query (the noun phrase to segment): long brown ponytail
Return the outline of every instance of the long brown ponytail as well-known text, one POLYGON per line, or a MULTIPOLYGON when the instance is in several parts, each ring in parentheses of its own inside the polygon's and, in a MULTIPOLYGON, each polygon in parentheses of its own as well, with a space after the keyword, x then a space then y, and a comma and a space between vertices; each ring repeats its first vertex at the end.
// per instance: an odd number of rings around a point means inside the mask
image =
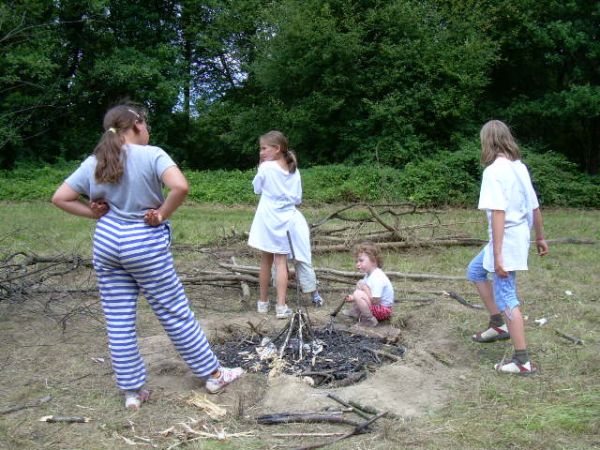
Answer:
POLYGON ((95 172, 95 180, 99 183, 119 183, 124 171, 125 155, 121 150, 125 140, 122 134, 132 128, 136 122, 143 122, 147 119, 145 110, 135 105, 126 104, 122 104, 109 109, 105 114, 103 123, 104 133, 95 148, 93 153, 96 157, 97 161, 95 172))
POLYGON ((278 130, 273 130, 266 133, 260 137, 260 140, 263 140, 271 145, 279 146, 281 152, 287 164, 289 173, 294 173, 297 168, 297 158, 295 154, 292 150, 288 148, 288 140, 286 136, 278 130))

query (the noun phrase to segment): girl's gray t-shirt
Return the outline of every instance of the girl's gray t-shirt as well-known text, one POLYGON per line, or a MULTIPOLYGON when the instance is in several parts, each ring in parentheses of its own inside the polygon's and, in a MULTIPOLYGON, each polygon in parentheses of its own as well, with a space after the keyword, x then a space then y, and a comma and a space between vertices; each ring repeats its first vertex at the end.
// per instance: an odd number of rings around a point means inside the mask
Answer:
POLYGON ((91 200, 103 199, 108 202, 110 208, 107 215, 124 220, 131 221, 143 220, 144 213, 149 209, 157 209, 164 201, 161 177, 166 169, 176 165, 169 155, 159 147, 145 145, 126 144, 123 149, 125 153, 125 164, 124 173, 119 183, 97 183, 94 174, 97 162, 96 157, 92 155, 82 162, 79 168, 64 181, 77 192, 86 196, 91 200))

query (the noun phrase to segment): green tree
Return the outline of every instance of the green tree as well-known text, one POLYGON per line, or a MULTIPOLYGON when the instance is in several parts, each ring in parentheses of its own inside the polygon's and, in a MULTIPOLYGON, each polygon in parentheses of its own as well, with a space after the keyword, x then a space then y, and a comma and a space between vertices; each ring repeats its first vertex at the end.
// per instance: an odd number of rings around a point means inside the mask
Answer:
POLYGON ((488 7, 494 26, 489 30, 500 46, 500 58, 492 74, 492 81, 485 95, 491 100, 488 109, 492 115, 503 115, 513 124, 522 139, 537 142, 546 147, 562 152, 590 173, 598 173, 600 152, 600 42, 598 38, 600 29, 600 3, 593 0, 526 0, 518 2, 508 1, 490 2, 488 7))

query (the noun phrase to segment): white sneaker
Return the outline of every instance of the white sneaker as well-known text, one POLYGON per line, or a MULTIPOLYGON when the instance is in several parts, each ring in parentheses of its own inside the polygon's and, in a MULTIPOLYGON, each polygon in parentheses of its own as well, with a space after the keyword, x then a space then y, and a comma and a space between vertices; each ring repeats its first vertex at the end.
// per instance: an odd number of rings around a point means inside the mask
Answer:
POLYGON ((264 314, 268 313, 269 307, 269 303, 268 301, 264 302, 260 301, 257 301, 257 312, 263 314, 264 314))
POLYGON ((240 377, 244 372, 244 371, 241 367, 231 368, 220 367, 220 376, 216 378, 211 376, 206 382, 205 386, 208 392, 212 394, 219 393, 224 387, 240 377))
POLYGON ((292 309, 291 309, 286 305, 276 305, 276 318, 279 319, 283 319, 291 317, 293 313, 292 309))

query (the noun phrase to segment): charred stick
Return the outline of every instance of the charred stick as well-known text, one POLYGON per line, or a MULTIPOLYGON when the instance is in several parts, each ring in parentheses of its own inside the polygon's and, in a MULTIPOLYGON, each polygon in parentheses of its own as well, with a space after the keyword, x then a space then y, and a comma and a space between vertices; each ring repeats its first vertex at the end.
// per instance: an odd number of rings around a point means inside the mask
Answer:
POLYGON ((291 316, 288 332, 285 339, 283 344, 280 349, 279 353, 279 357, 282 358, 285 351, 287 345, 291 336, 296 315, 295 314, 291 316))
POLYGON ((338 423, 351 425, 355 427, 360 426, 357 422, 346 419, 338 415, 329 415, 317 413, 281 413, 277 414, 270 414, 257 417, 257 423, 265 425, 291 423, 338 423))
POLYGON ((354 408, 348 403, 335 395, 336 394, 330 393, 326 395, 333 400, 344 406, 353 410, 353 412, 362 417, 366 419, 370 419, 372 417, 371 416, 361 411, 354 408))
POLYGON ((351 431, 331 441, 307 446, 296 449, 297 450, 311 450, 323 447, 334 443, 355 435, 360 434, 365 432, 369 425, 370 425, 380 418, 387 414, 387 412, 383 412, 358 425, 351 431))
POLYGON ((376 350, 366 347, 361 347, 362 349, 370 352, 377 356, 380 356, 385 357, 394 361, 398 362, 402 361, 402 358, 396 355, 394 355, 385 351, 381 350, 376 350))
POLYGON ((44 416, 38 420, 49 423, 60 423, 58 422, 67 423, 88 423, 91 419, 86 417, 78 416, 54 416, 44 416))

